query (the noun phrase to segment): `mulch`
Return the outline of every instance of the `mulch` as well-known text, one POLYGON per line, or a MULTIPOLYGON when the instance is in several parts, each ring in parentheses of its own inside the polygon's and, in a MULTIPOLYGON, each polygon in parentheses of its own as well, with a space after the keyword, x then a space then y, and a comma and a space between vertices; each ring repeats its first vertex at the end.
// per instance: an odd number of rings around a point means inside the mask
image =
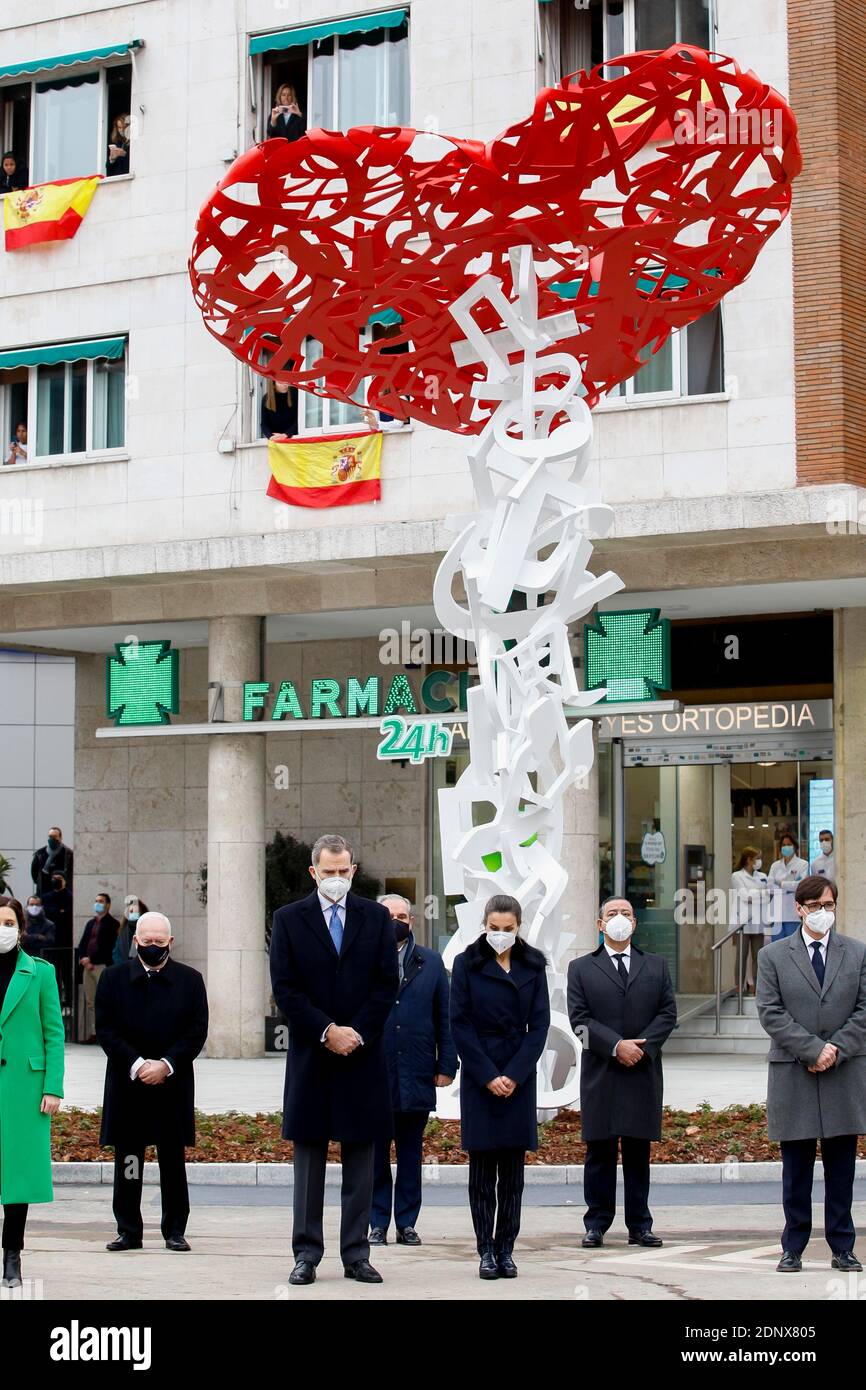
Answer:
MULTIPOLYGON (((714 1110, 708 1104, 692 1112, 664 1108, 662 1140, 652 1146, 653 1163, 713 1163, 733 1159, 746 1163, 780 1158, 779 1146, 767 1140, 765 1107, 758 1104, 714 1110)), ((292 1160, 292 1144, 280 1138, 281 1115, 228 1113, 216 1115, 196 1114, 197 1144, 187 1151, 188 1162, 287 1162, 292 1160)), ((113 1150, 99 1145, 100 1112, 71 1109, 60 1111, 52 1121, 53 1159, 63 1162, 113 1160, 113 1150)), ((553 1119, 539 1127, 539 1150, 526 1156, 529 1164, 583 1164, 586 1146, 580 1141, 580 1116, 576 1110, 563 1110, 553 1119)), ((424 1162, 467 1163, 469 1157, 460 1147, 460 1122, 433 1119, 428 1122, 424 1142, 424 1162)), ((328 1157, 339 1162, 339 1145, 332 1144, 328 1157)), ((866 1158, 866 1138, 859 1139, 858 1156, 866 1158)))

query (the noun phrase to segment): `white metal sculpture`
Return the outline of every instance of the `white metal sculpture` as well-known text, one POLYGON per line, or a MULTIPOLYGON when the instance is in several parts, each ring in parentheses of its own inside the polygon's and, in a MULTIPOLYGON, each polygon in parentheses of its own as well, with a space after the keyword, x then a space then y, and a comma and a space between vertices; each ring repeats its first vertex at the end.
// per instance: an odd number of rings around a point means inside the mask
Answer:
MULTIPOLYGON (((563 931, 561 907, 569 878, 562 864, 564 801, 568 788, 587 775, 593 761, 592 722, 585 718, 568 724, 566 714, 596 703, 605 693, 579 691, 569 640, 569 625, 624 585, 612 571, 597 577, 586 570, 592 548, 586 533, 606 534, 613 520, 612 508, 596 501, 583 484, 593 429, 576 358, 548 350, 577 329, 573 311, 538 319, 536 278, 530 246, 511 250, 512 299, 493 275, 483 275, 451 308, 466 337, 453 348, 457 363, 483 362, 487 378, 473 387, 475 398, 496 405, 483 431, 472 439, 468 454, 479 513, 446 519, 448 527, 459 532, 440 565, 434 585, 434 608, 444 629, 475 644, 480 682, 467 693, 470 763, 454 787, 439 790, 444 892, 467 900, 457 906, 458 929, 445 951, 446 965, 481 932, 483 903, 495 893, 509 893, 522 904, 522 937, 547 955, 552 1018, 548 1047, 539 1067, 538 1108, 544 1110, 570 1105, 579 1099, 579 1045, 569 1025, 565 1004, 565 957, 574 935, 563 931), (505 329, 485 335, 472 317, 472 307, 485 297, 495 305, 505 329), (538 388, 539 376, 565 375, 562 386, 538 388), (476 825, 475 809, 493 807, 493 818, 476 825), (464 594, 454 594, 456 576, 462 576, 464 594)), ((438 1104, 440 1117, 457 1114, 457 1084, 438 1104)))

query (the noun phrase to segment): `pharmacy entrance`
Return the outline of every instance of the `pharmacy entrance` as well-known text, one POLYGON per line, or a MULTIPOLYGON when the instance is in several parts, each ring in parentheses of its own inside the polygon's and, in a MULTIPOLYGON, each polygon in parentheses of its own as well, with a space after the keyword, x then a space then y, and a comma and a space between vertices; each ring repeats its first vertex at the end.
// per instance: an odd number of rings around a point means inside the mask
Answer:
POLYGON ((599 733, 600 810, 599 823, 601 895, 621 894, 629 899, 637 914, 636 945, 666 956, 678 994, 705 995, 714 990, 712 945, 729 931, 728 913, 715 889, 730 890, 732 873, 745 846, 759 849, 765 873, 779 856, 781 834, 794 834, 802 857, 810 862, 819 854, 818 831, 833 828, 833 750, 832 699, 685 706, 677 712, 601 717, 599 733))

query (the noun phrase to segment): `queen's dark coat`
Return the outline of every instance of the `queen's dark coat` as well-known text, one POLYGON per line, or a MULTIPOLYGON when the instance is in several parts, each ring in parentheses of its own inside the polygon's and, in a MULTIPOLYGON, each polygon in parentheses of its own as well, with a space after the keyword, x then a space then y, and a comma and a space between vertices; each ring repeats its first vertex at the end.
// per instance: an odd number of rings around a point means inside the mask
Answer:
POLYGON ((510 973, 501 968, 494 953, 483 937, 471 943, 454 961, 451 991, 451 1031, 460 1061, 461 1146, 466 1150, 512 1149, 533 1150, 537 1149, 536 1094, 536 1066, 544 1050, 550 1021, 550 1006, 543 954, 518 939, 512 948, 510 973), (487 1090, 487 1082, 504 1075, 518 1084, 510 1097, 497 1097, 487 1090))

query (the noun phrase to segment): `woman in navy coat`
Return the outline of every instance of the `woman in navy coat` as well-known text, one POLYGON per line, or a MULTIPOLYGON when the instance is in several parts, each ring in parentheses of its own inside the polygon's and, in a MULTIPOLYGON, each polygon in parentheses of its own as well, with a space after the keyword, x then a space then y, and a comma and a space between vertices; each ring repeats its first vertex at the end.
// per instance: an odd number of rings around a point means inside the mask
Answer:
POLYGON ((551 1017, 543 954, 520 940, 521 906, 512 896, 495 895, 484 908, 484 933, 454 961, 451 995, 451 1030, 461 1064, 461 1144, 470 1157, 468 1195, 480 1258, 480 1278, 516 1277, 518 1271, 511 1254, 519 1231, 526 1150, 537 1150, 536 1093, 536 1066, 544 1050, 551 1017))

